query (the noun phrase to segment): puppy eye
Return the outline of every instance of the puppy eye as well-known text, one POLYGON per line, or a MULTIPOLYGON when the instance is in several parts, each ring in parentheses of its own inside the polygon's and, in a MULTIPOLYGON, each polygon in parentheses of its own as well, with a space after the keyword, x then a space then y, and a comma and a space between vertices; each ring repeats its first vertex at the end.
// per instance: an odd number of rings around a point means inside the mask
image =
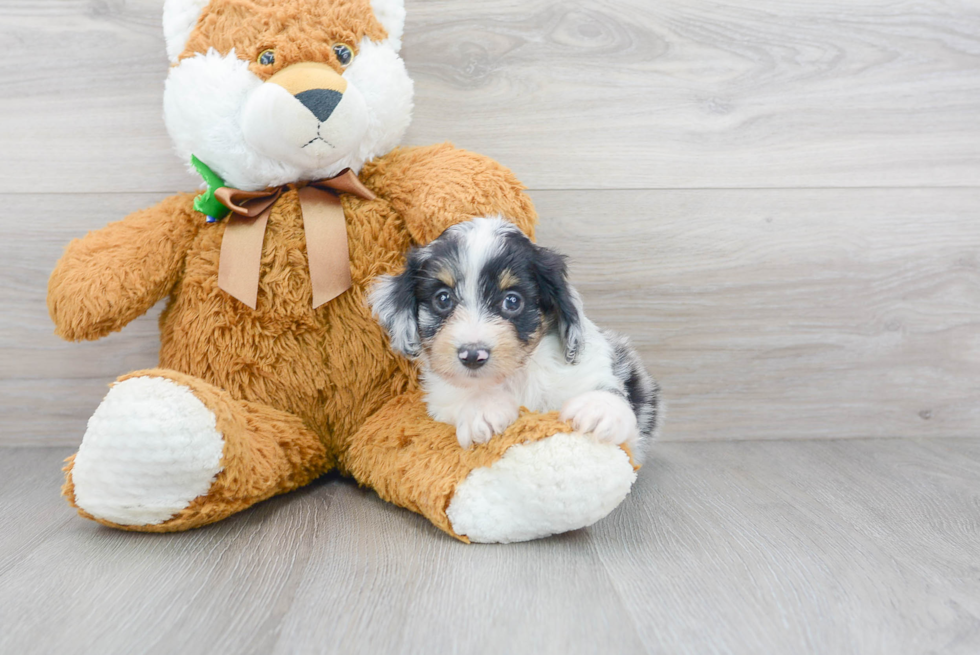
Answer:
POLYGON ((502 309, 505 314, 511 315, 515 315, 522 310, 524 303, 522 296, 515 292, 510 292, 509 291, 502 302, 502 309))
POLYGON ((437 312, 443 313, 447 312, 453 307, 454 303, 451 293, 447 290, 443 290, 434 295, 432 303, 437 312))
POLYGON ((354 56, 352 49, 345 44, 337 44, 333 46, 333 51, 342 67, 346 67, 351 63, 354 56))
POLYGON ((272 66, 275 62, 275 52, 271 49, 267 49, 262 52, 257 58, 257 62, 261 65, 266 66, 272 66))

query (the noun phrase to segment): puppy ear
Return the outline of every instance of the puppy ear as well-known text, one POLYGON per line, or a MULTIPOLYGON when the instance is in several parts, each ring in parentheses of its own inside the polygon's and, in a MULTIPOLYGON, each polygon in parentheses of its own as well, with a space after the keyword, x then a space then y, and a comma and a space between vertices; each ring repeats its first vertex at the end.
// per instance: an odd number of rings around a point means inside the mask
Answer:
POLYGON ((389 335, 392 348, 410 358, 417 357, 421 351, 421 347, 418 323, 418 310, 415 289, 422 258, 416 249, 409 253, 404 271, 397 276, 387 275, 380 276, 376 281, 369 295, 368 301, 376 318, 389 335))
POLYGON ((536 250, 535 265, 541 297, 542 309, 554 317, 556 321, 566 360, 570 364, 576 362, 584 345, 584 336, 583 327, 584 315, 581 298, 578 293, 568 282, 567 269, 564 256, 546 248, 535 246, 536 250))

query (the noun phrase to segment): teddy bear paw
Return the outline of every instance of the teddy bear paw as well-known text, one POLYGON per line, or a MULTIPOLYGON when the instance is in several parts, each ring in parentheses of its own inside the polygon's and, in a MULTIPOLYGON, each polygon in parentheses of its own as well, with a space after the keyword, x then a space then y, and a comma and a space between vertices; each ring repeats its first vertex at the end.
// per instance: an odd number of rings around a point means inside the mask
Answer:
POLYGON ((560 433, 538 441, 514 445, 493 466, 474 469, 458 487, 447 510, 447 515, 455 532, 475 542, 490 543, 507 543, 531 540, 589 526, 607 515, 623 501, 637 476, 626 452, 614 444, 598 442, 594 437, 577 433, 560 433))
POLYGON ((156 377, 136 377, 115 384, 92 416, 71 470, 76 505, 94 517, 121 525, 153 525, 165 522, 187 506, 194 498, 207 493, 220 470, 224 441, 217 429, 215 415, 186 387, 164 378, 156 377))

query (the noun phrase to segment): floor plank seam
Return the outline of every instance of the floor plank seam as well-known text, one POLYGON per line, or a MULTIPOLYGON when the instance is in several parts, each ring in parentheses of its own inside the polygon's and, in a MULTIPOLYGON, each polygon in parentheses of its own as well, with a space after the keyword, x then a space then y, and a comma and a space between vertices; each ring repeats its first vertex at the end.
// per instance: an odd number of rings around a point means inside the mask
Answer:
POLYGON ((588 543, 590 548, 605 574, 611 587, 625 612, 629 618, 636 638, 639 643, 643 644, 645 652, 650 655, 654 655, 655 651, 651 650, 651 646, 644 641, 641 631, 642 624, 641 617, 636 614, 634 604, 629 601, 625 595, 620 585, 621 580, 610 569, 595 541, 595 537, 591 536, 588 543))

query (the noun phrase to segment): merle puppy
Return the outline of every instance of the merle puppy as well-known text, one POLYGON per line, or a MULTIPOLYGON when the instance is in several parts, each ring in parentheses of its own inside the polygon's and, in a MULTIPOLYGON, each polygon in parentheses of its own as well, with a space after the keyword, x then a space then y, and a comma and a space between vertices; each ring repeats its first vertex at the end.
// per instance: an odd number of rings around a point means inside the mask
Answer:
POLYGON ((379 278, 369 298, 375 315, 389 334, 393 349, 420 361, 428 412, 436 420, 454 425, 459 443, 464 448, 487 441, 516 421, 521 405, 536 412, 558 411, 575 429, 612 443, 628 443, 638 461, 659 425, 659 390, 626 338, 597 328, 583 313, 580 297, 569 283, 563 256, 534 244, 512 224, 499 218, 479 218, 451 227, 429 245, 410 251, 403 274, 379 278))

